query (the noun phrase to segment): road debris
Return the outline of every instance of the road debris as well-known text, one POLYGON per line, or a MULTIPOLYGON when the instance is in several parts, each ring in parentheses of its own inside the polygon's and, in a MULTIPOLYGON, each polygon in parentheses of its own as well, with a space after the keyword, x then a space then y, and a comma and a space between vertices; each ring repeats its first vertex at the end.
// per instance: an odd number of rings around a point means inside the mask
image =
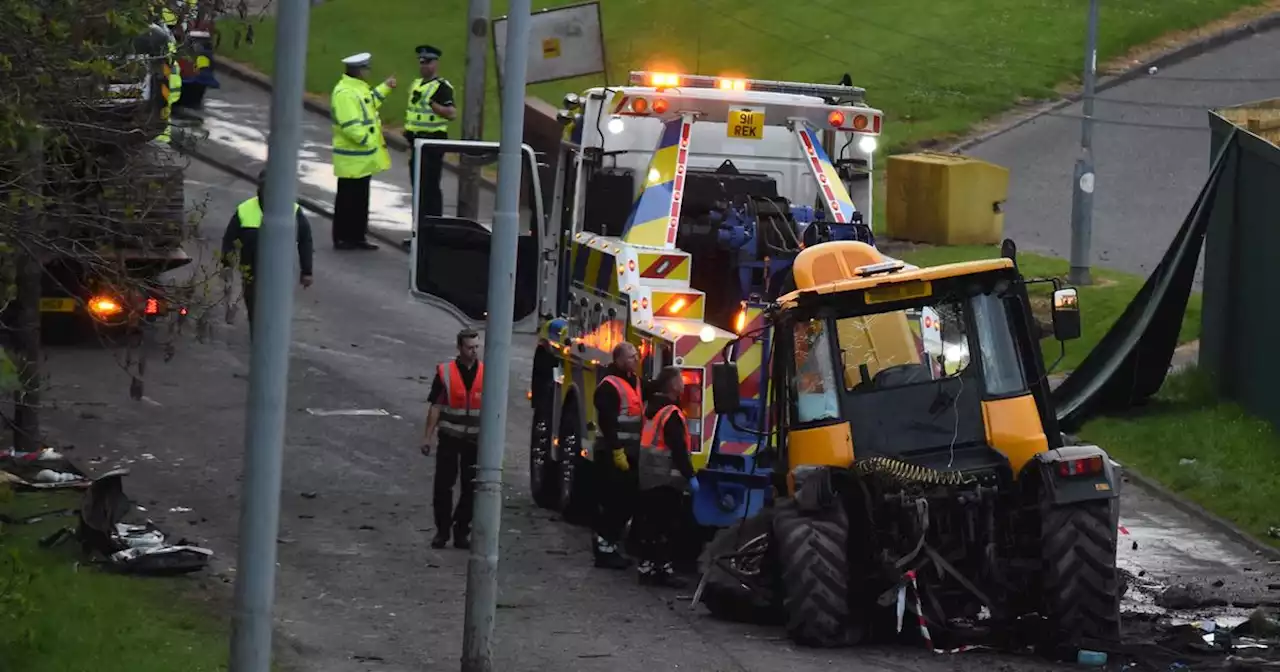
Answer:
POLYGON ((392 415, 388 410, 379 408, 377 409, 325 409, 305 408, 306 412, 311 415, 319 417, 340 416, 388 416, 392 415))

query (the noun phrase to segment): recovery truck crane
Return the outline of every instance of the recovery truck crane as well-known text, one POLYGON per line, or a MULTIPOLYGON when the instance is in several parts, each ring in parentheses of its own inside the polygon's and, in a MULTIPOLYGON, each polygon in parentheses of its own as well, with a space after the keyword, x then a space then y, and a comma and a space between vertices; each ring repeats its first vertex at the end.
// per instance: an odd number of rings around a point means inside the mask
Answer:
MULTIPOLYGON (((768 484, 767 468, 754 462, 758 438, 717 420, 709 402, 713 393, 709 366, 725 357, 726 346, 762 323, 762 307, 793 286, 789 265, 801 249, 828 241, 874 242, 870 227, 872 157, 883 122, 883 113, 867 105, 860 87, 633 71, 626 87, 598 87, 566 96, 559 117, 566 130, 558 147, 538 148, 557 157, 547 212, 542 212, 542 177, 533 147, 526 146, 526 220, 533 223, 520 237, 516 293, 517 326, 538 326, 539 343, 533 358, 530 476, 533 496, 540 506, 560 509, 568 520, 584 520, 593 505, 590 462, 595 422, 592 400, 599 375, 615 345, 626 340, 638 345, 647 377, 669 364, 683 368, 688 384, 684 405, 695 441, 692 458, 705 486, 694 500, 694 519, 704 527, 723 527, 761 507, 768 484)), ((413 293, 475 324, 483 319, 488 228, 478 223, 451 217, 427 218, 423 226, 429 246, 414 245, 413 293)), ((760 392, 769 338, 737 340, 732 355, 743 363, 738 389, 747 410, 738 424, 748 430, 762 427, 765 401, 760 392)), ((496 154, 497 143, 421 140, 414 149, 496 154)))

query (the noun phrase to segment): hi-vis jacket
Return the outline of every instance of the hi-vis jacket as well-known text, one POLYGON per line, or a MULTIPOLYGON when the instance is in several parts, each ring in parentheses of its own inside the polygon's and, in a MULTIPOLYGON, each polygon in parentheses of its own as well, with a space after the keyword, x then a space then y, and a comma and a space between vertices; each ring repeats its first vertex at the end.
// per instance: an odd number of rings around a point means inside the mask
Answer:
POLYGON ((646 420, 643 426, 639 464, 639 485, 642 491, 664 486, 683 487, 685 478, 672 459, 672 446, 668 445, 666 437, 666 424, 673 416, 679 419, 684 441, 683 451, 687 451, 692 441, 687 428, 687 419, 682 410, 675 404, 670 404, 661 408, 653 417, 646 420))
POLYGON ((340 178, 364 178, 389 169, 391 162, 382 131, 379 110, 391 90, 384 82, 372 88, 367 82, 344 74, 333 90, 331 100, 334 175, 340 178))
POLYGON ((448 120, 434 113, 431 106, 431 101, 444 80, 437 77, 430 80, 415 79, 409 93, 409 101, 406 113, 404 130, 416 133, 428 133, 447 132, 448 120))
POLYGON ((478 362, 474 380, 470 389, 466 387, 456 360, 437 366, 437 373, 444 386, 445 403, 441 405, 441 409, 438 430, 441 435, 462 439, 477 440, 480 427, 480 415, 483 387, 483 362, 478 362))
POLYGON ((592 459, 611 459, 610 455, 615 448, 623 448, 630 458, 637 459, 640 449, 643 415, 643 404, 640 390, 622 377, 610 374, 604 377, 600 382, 600 387, 609 386, 616 392, 618 403, 617 410, 601 408, 600 395, 596 398, 598 426, 595 439, 592 443, 592 459), (617 445, 613 445, 606 429, 608 421, 603 414, 617 412, 614 430, 617 445))

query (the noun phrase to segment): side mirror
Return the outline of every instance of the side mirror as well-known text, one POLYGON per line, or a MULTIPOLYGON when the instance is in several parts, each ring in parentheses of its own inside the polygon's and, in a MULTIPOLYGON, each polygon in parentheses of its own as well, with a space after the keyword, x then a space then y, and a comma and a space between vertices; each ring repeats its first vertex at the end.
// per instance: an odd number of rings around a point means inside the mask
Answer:
POLYGON ((741 399, 739 395, 739 384, 738 369, 735 363, 714 363, 712 367, 713 399, 714 409, 717 414, 732 414, 741 409, 741 399))
POLYGON ((1074 340, 1081 336, 1081 321, 1078 303, 1078 291, 1074 288, 1057 289, 1053 294, 1052 315, 1053 330, 1055 338, 1060 341, 1074 340))

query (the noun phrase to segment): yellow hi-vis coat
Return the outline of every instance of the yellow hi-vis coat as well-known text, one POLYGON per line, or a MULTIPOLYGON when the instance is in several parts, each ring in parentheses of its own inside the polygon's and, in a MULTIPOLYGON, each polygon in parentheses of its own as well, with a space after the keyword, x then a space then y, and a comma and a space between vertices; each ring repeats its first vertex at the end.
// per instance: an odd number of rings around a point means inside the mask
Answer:
POLYGON ((335 176, 339 178, 362 178, 388 170, 391 164, 379 116, 379 109, 391 90, 384 82, 373 88, 362 80, 344 74, 332 91, 331 105, 333 140, 333 163, 335 176))

